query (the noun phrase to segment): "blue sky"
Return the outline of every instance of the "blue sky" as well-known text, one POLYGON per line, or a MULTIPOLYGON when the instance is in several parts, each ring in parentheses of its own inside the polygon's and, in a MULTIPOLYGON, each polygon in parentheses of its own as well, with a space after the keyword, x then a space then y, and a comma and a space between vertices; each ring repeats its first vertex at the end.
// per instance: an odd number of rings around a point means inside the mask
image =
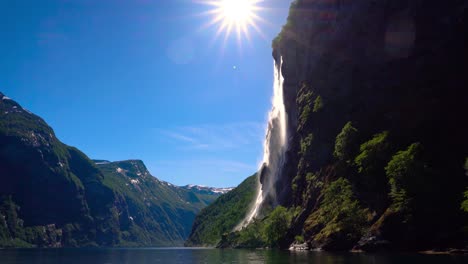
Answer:
POLYGON ((216 37, 217 26, 202 27, 214 17, 202 13, 213 8, 193 0, 1 0, 0 6, 0 91, 17 101, 24 107, 42 117, 53 127, 59 139, 69 145, 76 146, 92 158, 113 160, 142 159, 154 176, 178 185, 193 183, 212 186, 234 186, 253 173, 261 159, 265 125, 272 92, 273 64, 271 54, 271 41, 279 31, 287 16, 290 0, 265 0, 259 4, 263 9, 257 12, 265 21, 257 24, 263 35, 250 28, 250 42, 245 37, 239 42, 233 34, 225 40, 223 35, 216 37))

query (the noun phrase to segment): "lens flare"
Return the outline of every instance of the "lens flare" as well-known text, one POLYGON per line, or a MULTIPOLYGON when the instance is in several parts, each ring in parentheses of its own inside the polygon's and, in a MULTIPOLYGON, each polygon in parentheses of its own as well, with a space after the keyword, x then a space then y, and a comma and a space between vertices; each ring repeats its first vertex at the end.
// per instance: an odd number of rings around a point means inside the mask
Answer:
POLYGON ((253 1, 247 0, 224 0, 220 2, 220 14, 223 18, 226 23, 231 24, 242 27, 246 25, 252 19, 254 6, 253 1))
POLYGON ((212 20, 205 26, 219 25, 216 36, 224 32, 226 38, 235 31, 239 42, 243 37, 250 38, 248 30, 253 29, 263 36, 263 35, 256 24, 262 20, 257 13, 263 9, 258 4, 263 1, 261 0, 208 0, 206 1, 201 1, 201 3, 208 5, 212 7, 207 13, 213 16, 212 20))

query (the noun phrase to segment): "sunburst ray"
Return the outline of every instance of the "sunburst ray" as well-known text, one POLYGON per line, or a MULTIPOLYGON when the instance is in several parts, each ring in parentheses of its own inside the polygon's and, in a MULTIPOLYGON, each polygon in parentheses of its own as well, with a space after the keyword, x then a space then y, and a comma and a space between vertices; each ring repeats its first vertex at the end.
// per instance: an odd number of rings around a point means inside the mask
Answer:
POLYGON ((250 43, 250 29, 252 29, 263 36, 263 34, 258 27, 257 22, 261 22, 264 20, 258 14, 263 8, 258 5, 263 0, 197 0, 196 2, 209 6, 213 8, 203 13, 205 15, 209 15, 213 17, 210 21, 201 27, 206 28, 217 25, 217 30, 215 36, 217 39, 223 32, 225 36, 223 41, 224 45, 231 34, 235 34, 239 45, 244 37, 250 43))

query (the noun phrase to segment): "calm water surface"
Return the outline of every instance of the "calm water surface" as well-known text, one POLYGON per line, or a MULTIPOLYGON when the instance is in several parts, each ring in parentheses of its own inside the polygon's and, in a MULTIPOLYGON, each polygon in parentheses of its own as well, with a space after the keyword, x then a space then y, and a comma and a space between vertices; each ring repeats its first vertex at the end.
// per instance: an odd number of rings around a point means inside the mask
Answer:
POLYGON ((32 249, 10 250, 0 250, 0 264, 132 264, 169 263, 288 263, 342 264, 388 264, 392 263, 403 264, 417 263, 434 264, 468 263, 468 257, 464 256, 432 255, 404 254, 379 255, 344 253, 340 254, 333 254, 321 252, 297 252, 262 250, 227 250, 200 248, 149 248, 145 249, 32 249))

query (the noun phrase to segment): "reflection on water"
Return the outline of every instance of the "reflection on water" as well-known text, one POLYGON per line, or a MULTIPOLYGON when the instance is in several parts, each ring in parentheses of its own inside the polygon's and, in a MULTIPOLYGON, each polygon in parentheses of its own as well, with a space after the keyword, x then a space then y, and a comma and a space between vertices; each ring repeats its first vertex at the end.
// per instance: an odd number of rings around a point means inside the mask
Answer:
POLYGON ((460 256, 436 255, 402 254, 383 254, 377 255, 365 254, 312 252, 297 252, 266 250, 226 250, 199 248, 148 248, 146 249, 32 249, 10 250, 0 250, 0 264, 7 264, 128 264, 173 263, 251 263, 255 264, 262 263, 303 263, 326 264, 389 264, 393 263, 404 264, 411 264, 418 263, 431 264, 442 263, 446 264, 457 263, 468 263, 468 257, 460 256))

